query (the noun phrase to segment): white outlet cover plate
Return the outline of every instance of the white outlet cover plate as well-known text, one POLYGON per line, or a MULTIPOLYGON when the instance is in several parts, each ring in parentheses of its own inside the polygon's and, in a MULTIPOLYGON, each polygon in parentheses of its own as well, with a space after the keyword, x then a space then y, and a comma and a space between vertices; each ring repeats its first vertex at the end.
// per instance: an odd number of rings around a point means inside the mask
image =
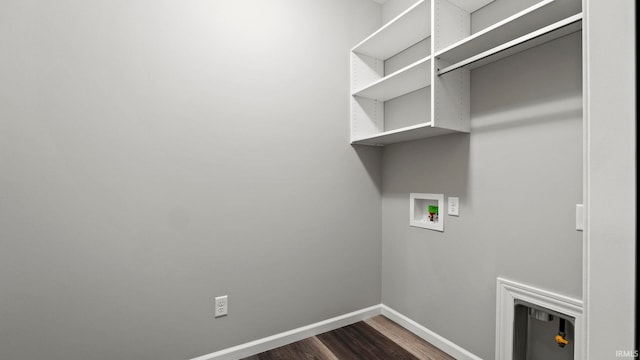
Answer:
POLYGON ((459 198, 457 197, 448 197, 448 215, 457 216, 459 216, 459 198))
POLYGON ((224 316, 228 314, 228 296, 226 295, 224 296, 220 296, 215 298, 214 310, 215 312, 215 317, 219 317, 224 316))
POLYGON ((584 229, 584 205, 582 204, 576 204, 576 230, 579 231, 583 231, 584 229))

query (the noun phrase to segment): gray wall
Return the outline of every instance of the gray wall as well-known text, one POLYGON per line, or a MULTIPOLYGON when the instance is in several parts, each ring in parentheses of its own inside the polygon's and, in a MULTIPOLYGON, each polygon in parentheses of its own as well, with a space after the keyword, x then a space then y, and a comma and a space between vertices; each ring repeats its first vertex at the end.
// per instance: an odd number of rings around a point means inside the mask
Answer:
POLYGON ((0 358, 14 360, 187 359, 380 303, 380 149, 353 149, 349 144, 349 48, 380 26, 380 6, 368 0, 134 1, 3 0, 0 4, 0 358), (229 317, 213 319, 213 297, 229 294, 229 317))
POLYGON ((411 6, 417 2, 417 0, 386 0, 382 8, 382 19, 383 23, 386 23, 393 19, 411 6))
POLYGON ((500 276, 576 298, 582 297, 582 233, 575 230, 575 204, 582 203, 582 155, 581 34, 577 33, 472 71, 471 80, 472 132, 386 146, 383 153, 383 222, 382 233, 383 251, 383 303, 395 309, 484 359, 494 359, 496 294, 496 277, 500 276), (408 226, 409 192, 439 193, 460 197, 460 217, 444 216, 444 233, 408 226))

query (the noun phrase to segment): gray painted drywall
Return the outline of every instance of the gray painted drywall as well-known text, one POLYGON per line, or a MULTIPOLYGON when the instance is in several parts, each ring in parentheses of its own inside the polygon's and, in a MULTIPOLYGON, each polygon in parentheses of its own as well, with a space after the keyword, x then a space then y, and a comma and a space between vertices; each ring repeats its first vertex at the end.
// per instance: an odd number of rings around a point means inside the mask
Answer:
POLYGON ((383 190, 382 209, 383 303, 397 310, 484 359, 494 359, 496 300, 495 278, 499 276, 576 298, 582 297, 582 233, 575 230, 575 205, 582 202, 582 162, 581 33, 577 33, 471 71, 471 133, 451 135, 386 146, 383 152, 383 190), (410 192, 440 193, 460 197, 460 217, 444 216, 444 233, 408 226, 410 192))
POLYGON ((382 9, 382 22, 386 23, 393 19, 411 6, 417 2, 417 0, 388 0, 383 3, 382 9))
POLYGON ((636 211, 637 131, 636 79, 636 1, 628 0, 609 2, 586 0, 585 18, 587 47, 585 53, 587 58, 586 67, 588 77, 585 86, 589 109, 586 121, 587 127, 586 137, 587 149, 585 180, 585 190, 587 202, 587 232, 585 262, 589 276, 585 280, 584 293, 587 321, 588 359, 593 360, 633 357, 633 350, 637 351, 636 297, 636 211))
POLYGON ((380 26, 380 6, 368 0, 178 1, 119 0, 115 1, 3 0, 0 6, 0 358, 13 360, 188 359, 380 303, 380 149, 349 146, 349 48, 380 26), (213 318, 213 297, 228 294, 229 316, 213 318))

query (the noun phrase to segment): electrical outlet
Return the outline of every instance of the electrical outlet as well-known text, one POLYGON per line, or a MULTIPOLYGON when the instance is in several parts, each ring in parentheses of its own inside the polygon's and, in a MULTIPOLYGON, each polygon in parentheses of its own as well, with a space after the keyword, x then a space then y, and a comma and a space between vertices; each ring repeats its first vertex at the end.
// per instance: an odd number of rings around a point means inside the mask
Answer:
POLYGON ((215 300, 215 317, 219 317, 224 316, 228 314, 228 297, 229 296, 225 295, 224 296, 216 297, 215 300))

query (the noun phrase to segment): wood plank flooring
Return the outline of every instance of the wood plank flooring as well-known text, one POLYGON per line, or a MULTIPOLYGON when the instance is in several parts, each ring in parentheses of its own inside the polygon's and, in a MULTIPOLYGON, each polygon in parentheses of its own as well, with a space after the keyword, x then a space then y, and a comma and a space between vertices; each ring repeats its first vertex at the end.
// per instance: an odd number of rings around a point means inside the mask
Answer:
POLYGON ((454 360, 455 359, 396 323, 381 315, 350 325, 265 352, 242 359, 243 360, 362 360, 454 360))

